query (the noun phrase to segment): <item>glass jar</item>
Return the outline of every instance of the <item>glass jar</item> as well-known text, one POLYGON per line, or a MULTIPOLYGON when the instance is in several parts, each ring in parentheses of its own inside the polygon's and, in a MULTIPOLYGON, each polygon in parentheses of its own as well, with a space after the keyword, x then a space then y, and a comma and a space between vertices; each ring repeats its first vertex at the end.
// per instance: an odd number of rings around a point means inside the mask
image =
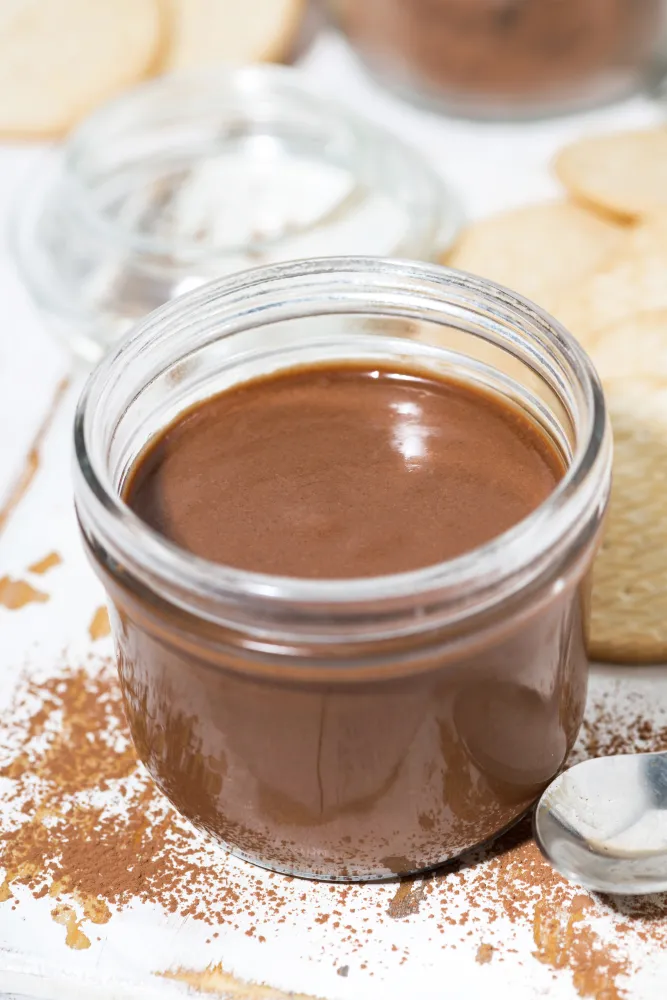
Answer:
POLYGON ((431 868, 496 835, 524 813, 567 758, 582 720, 586 691, 586 582, 609 492, 611 449, 602 391, 589 360, 572 338, 536 306, 485 280, 431 265, 364 258, 334 258, 255 269, 188 294, 152 314, 91 376, 80 400, 75 425, 77 511, 87 550, 107 590, 125 707, 137 752, 161 789, 182 813, 240 857, 281 872, 334 880, 379 879, 431 868), (185 552, 149 528, 121 500, 128 473, 150 439, 191 405, 230 386, 285 367, 343 359, 373 361, 450 375, 499 395, 535 420, 562 455, 568 471, 551 496, 527 518, 491 543, 448 562, 397 576, 332 581, 273 577, 214 564, 185 552))
POLYGON ((14 251, 24 283, 53 331, 81 358, 92 364, 142 317, 169 300, 212 279, 257 265, 317 256, 357 253, 436 260, 451 244, 459 228, 461 214, 457 198, 420 154, 381 128, 314 94, 310 83, 294 68, 264 65, 169 75, 131 90, 90 116, 28 185, 16 208, 13 228, 14 251))
POLYGON ((666 0, 362 0, 330 0, 337 22, 371 68, 398 89, 437 104, 447 110, 478 117, 510 117, 570 111, 586 106, 615 100, 662 76, 665 68, 667 9, 666 0))

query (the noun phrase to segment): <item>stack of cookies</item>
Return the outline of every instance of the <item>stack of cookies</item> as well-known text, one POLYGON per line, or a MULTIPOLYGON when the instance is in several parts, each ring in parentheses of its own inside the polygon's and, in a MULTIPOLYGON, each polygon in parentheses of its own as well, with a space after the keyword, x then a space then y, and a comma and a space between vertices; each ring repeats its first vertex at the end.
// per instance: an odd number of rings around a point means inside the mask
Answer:
POLYGON ((2 0, 0 7, 0 135, 13 138, 60 137, 96 107, 129 86, 158 73, 225 62, 241 63, 284 59, 294 44, 305 7, 304 0, 101 0, 2 0))
POLYGON ((559 201, 525 207, 474 223, 466 229, 445 263, 479 274, 519 291, 553 314, 577 337, 594 361, 603 382, 615 439, 614 483, 605 539, 593 573, 591 653, 594 658, 616 662, 659 662, 667 658, 667 126, 638 132, 590 137, 571 144, 557 155, 553 167, 567 194, 559 201))

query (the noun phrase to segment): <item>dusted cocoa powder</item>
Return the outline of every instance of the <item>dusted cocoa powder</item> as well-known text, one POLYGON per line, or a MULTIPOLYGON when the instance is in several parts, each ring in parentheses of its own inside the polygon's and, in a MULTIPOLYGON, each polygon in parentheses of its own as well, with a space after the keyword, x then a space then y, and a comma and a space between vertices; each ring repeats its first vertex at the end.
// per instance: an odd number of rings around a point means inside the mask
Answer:
POLYGON ((84 668, 65 672, 42 684, 29 683, 16 709, 21 721, 15 721, 2 743, 13 745, 17 732, 21 733, 21 750, 0 767, 0 776, 14 780, 9 796, 15 819, 11 829, 0 832, 0 864, 5 870, 0 899, 10 898, 13 883, 25 884, 36 897, 72 898, 82 906, 86 918, 94 923, 104 923, 111 917, 109 906, 120 907, 136 899, 158 901, 168 911, 215 921, 236 898, 232 889, 216 886, 214 912, 202 912, 199 902, 219 873, 192 854, 195 835, 174 813, 139 766, 126 731, 115 673, 106 666, 93 675, 84 668))
MULTIPOLYGON (((667 944, 667 903, 663 897, 611 900, 586 894, 566 882, 544 862, 530 836, 530 821, 525 821, 489 848, 478 850, 434 875, 383 886, 313 884, 227 863, 227 856, 198 835, 175 813, 138 764, 127 734, 115 672, 111 664, 93 660, 78 668, 63 668, 49 677, 25 679, 11 711, 0 720, 0 870, 0 906, 19 907, 19 887, 48 902, 54 920, 63 925, 63 938, 71 948, 87 948, 117 911, 138 900, 159 904, 165 911, 205 922, 213 943, 222 924, 232 925, 262 943, 286 922, 294 922, 301 932, 325 926, 328 959, 351 976, 382 969, 366 958, 366 945, 375 932, 391 943, 393 929, 404 921, 417 922, 424 941, 436 948, 471 947, 471 961, 501 967, 519 949, 524 962, 534 960, 570 978, 580 996, 598 1000, 624 1000, 626 982, 646 954, 657 952, 667 944), (533 937, 532 959, 518 939, 527 932, 533 937), (310 921, 313 901, 318 914, 310 921)), ((579 755, 667 748, 667 729, 651 723, 639 712, 619 715, 614 699, 591 706, 579 755)), ((206 991, 231 979, 214 959, 209 970, 171 970, 169 976, 206 991)), ((390 969, 410 961, 407 949, 387 943, 385 962, 390 969)))

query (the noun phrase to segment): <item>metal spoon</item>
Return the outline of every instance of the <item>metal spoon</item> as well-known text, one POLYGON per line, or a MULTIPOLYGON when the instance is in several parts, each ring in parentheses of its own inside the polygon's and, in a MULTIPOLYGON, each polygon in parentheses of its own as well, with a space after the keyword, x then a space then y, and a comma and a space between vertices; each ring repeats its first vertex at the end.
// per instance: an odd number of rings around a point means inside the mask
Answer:
POLYGON ((546 859, 565 877, 589 889, 612 894, 640 894, 667 891, 667 753, 647 753, 596 758, 577 765, 559 775, 544 792, 537 805, 534 822, 536 841, 546 859))

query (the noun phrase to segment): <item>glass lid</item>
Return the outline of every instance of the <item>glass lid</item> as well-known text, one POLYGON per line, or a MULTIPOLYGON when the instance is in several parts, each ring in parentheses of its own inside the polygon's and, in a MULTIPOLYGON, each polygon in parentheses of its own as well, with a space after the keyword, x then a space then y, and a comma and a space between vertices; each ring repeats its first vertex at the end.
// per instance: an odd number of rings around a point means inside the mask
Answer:
POLYGON ((252 66, 165 77, 133 90, 90 116, 70 137, 31 184, 15 210, 13 234, 15 252, 24 281, 54 329, 80 357, 92 363, 140 317, 183 292, 217 277, 253 266, 292 259, 351 254, 437 260, 454 239, 460 224, 459 203, 449 187, 418 153, 384 130, 311 93, 308 80, 295 69, 273 66, 252 66))

